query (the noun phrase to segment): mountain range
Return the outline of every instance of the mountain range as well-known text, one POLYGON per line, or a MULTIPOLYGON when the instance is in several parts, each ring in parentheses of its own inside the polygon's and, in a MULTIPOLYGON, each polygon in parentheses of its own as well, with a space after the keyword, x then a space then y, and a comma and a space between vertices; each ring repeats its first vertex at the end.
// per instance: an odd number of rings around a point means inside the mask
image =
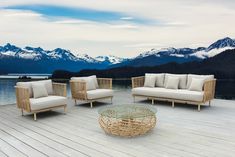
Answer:
POLYGON ((226 50, 233 49, 235 48, 235 40, 228 37, 216 41, 207 47, 189 48, 174 48, 152 49, 150 51, 144 52, 135 57, 131 58, 123 58, 110 55, 106 56, 102 56, 92 57, 86 54, 78 54, 76 55, 70 51, 61 48, 57 48, 53 50, 45 50, 40 47, 36 47, 38 48, 28 46, 21 48, 9 43, 3 46, 0 46, 0 72, 5 73, 51 73, 56 70, 67 70, 75 72, 79 71, 83 69, 106 69, 118 67, 129 66, 133 67, 146 66, 154 66, 166 64, 171 62, 182 63, 196 61, 201 61, 205 59, 211 58, 217 55, 226 50))

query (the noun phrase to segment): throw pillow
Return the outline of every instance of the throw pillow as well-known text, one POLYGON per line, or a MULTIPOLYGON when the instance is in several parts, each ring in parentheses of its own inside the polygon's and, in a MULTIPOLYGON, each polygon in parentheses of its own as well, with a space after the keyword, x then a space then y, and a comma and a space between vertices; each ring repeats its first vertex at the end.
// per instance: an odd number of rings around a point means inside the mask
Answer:
POLYGON ((47 90, 44 84, 42 83, 33 83, 32 86, 33 92, 33 96, 34 98, 47 97, 48 95, 47 90))
POLYGON ((203 89, 203 87, 205 79, 193 78, 192 77, 191 83, 189 89, 189 90, 194 91, 202 91, 203 89))
POLYGON ((151 87, 151 88, 155 87, 156 77, 151 75, 146 75, 145 78, 144 87, 151 87))
POLYGON ((179 84, 179 80, 181 80, 177 77, 175 77, 169 76, 167 80, 166 87, 168 89, 178 89, 179 84))
POLYGON ((165 74, 163 73, 146 73, 145 76, 155 76, 156 77, 155 80, 156 78, 155 86, 158 87, 164 87, 164 80, 165 74))

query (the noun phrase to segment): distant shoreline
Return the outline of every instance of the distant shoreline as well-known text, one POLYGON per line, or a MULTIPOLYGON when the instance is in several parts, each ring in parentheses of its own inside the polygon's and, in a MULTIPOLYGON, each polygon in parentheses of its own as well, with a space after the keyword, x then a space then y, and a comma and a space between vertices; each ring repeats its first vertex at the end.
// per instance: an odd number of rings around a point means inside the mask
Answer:
POLYGON ((19 73, 10 73, 12 74, 8 74, 0 75, 0 79, 17 79, 27 77, 25 78, 36 79, 47 79, 51 77, 53 75, 51 74, 36 74, 22 73, 23 74, 19 73))

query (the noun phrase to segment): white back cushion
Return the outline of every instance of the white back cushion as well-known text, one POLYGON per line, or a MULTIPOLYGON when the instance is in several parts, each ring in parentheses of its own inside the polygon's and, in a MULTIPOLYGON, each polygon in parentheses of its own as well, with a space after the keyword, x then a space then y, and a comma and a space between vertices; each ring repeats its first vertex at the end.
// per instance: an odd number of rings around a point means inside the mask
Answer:
POLYGON ((23 82, 17 82, 16 86, 17 84, 17 86, 24 87, 29 89, 29 94, 31 99, 33 96, 32 83, 38 83, 36 82, 44 84, 47 91, 48 95, 53 95, 53 93, 52 80, 40 80, 42 81, 37 81, 23 82))
POLYGON ((165 82, 165 86, 166 88, 166 84, 169 76, 174 77, 180 78, 179 79, 179 87, 177 88, 182 89, 186 89, 187 87, 187 75, 185 74, 167 74, 169 73, 165 74, 165 79, 164 84, 165 82))
POLYGON ((96 88, 100 88, 99 87, 96 75, 93 75, 88 77, 92 78, 95 84, 96 88))
POLYGON ((172 76, 168 76, 168 78, 166 84, 166 88, 169 89, 178 89, 180 79, 179 78, 179 77, 172 76))
POLYGON ((34 82, 36 83, 32 83, 33 96, 34 98, 47 97, 48 95, 47 90, 45 86, 46 85, 42 83, 38 83, 34 82))
POLYGON ((202 75, 188 74, 187 84, 187 88, 188 90, 191 84, 192 78, 204 79, 204 82, 208 80, 210 80, 214 79, 214 75, 202 75))
POLYGON ((196 78, 192 78, 191 84, 190 85, 189 90, 194 91, 202 91, 203 89, 204 79, 198 78, 200 79, 196 78))
POLYGON ((94 80, 94 77, 72 77, 71 80, 75 80, 82 81, 86 82, 86 89, 89 90, 95 90, 96 88, 96 84, 94 80))
POLYGON ((151 88, 155 87, 156 77, 152 75, 146 75, 145 78, 144 87, 151 87, 151 88))
POLYGON ((155 84, 156 87, 164 87, 164 80, 165 74, 163 73, 156 74, 154 73, 146 73, 145 76, 155 76, 156 81, 155 84))

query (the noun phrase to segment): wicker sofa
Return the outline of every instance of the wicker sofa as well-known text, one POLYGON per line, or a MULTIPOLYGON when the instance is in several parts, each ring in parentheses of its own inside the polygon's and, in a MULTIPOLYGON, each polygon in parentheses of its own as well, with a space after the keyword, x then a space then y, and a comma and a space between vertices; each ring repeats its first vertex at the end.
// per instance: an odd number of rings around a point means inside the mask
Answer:
POLYGON ((112 84, 112 79, 110 78, 96 78, 95 74, 91 76, 87 77, 72 77, 70 81, 70 85, 72 97, 73 100, 74 98, 75 104, 77 104, 77 100, 84 101, 90 103, 90 107, 92 108, 93 106, 93 102, 98 100, 105 99, 111 99, 111 104, 112 102, 113 95, 112 84))
POLYGON ((21 108, 22 115, 23 117, 25 111, 29 113, 33 113, 34 117, 34 120, 37 120, 37 116, 36 114, 40 112, 43 112, 58 108, 64 108, 64 112, 65 114, 67 105, 66 90, 66 84, 58 83, 54 83, 50 80, 43 80, 41 81, 22 82, 18 82, 15 87, 16 95, 17 106, 20 110, 21 108), (40 85, 45 87, 44 90, 45 88, 46 95, 44 96, 35 98, 35 89, 33 89, 34 84, 35 85, 40 85))
MULTIPOLYGON (((145 76, 135 77, 132 78, 132 95, 134 99, 134 102, 136 97, 144 97, 148 99, 152 100, 152 104, 154 104, 154 100, 164 101, 168 101, 172 103, 172 107, 174 107, 175 103, 180 103, 193 104, 198 105, 198 111, 200 111, 200 106, 205 103, 209 102, 209 107, 211 104, 211 100, 214 99, 216 80, 213 75, 205 75, 183 74, 166 74, 162 73, 162 74, 145 74, 145 76), (175 88, 171 88, 167 87, 167 85, 169 81, 169 79, 175 79, 179 81, 175 88), (146 82, 147 76, 149 80, 151 75, 153 80, 155 75, 155 83, 153 87, 146 86, 146 82), (195 86, 200 80, 201 82, 201 89, 197 87, 196 86, 196 90, 194 90, 195 86)), ((176 85, 173 83, 171 83, 172 86, 176 85)))

